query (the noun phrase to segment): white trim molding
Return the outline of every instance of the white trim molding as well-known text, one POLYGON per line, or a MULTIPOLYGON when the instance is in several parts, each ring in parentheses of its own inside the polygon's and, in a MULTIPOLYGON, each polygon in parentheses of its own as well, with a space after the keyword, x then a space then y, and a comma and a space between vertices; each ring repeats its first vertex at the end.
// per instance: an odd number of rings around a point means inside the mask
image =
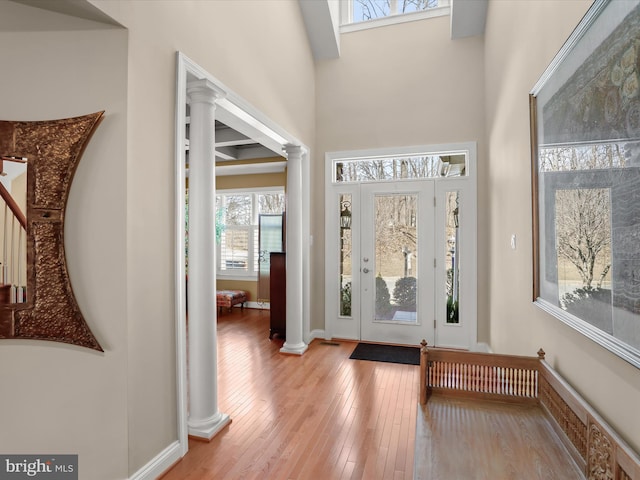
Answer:
MULTIPOLYGON (((188 452, 188 422, 187 343, 186 320, 186 272, 184 259, 185 245, 185 185, 187 173, 185 162, 185 156, 187 84, 196 80, 207 81, 217 90, 225 92, 224 98, 217 98, 215 102, 215 117, 230 127, 281 156, 284 145, 297 145, 302 153, 299 159, 300 175, 302 186, 300 190, 301 215, 302 220, 297 227, 300 231, 301 240, 300 245, 303 260, 298 267, 303 271, 300 276, 301 284, 302 307, 298 316, 303 337, 309 337, 310 313, 309 297, 310 281, 309 257, 310 253, 310 175, 309 148, 221 82, 182 53, 176 52, 176 64, 175 175, 175 273, 176 363, 177 412, 178 451, 181 457, 188 452)), ((226 417, 221 413, 222 418, 207 418, 209 427, 216 427, 228 423, 226 417)), ((205 436, 211 434, 211 428, 206 428, 205 436)))
POLYGON ((253 163, 229 165, 216 165, 215 170, 216 176, 241 175, 250 174, 279 173, 284 172, 287 164, 287 161, 276 161, 274 162, 267 162, 253 163))
POLYGON ((177 462, 182 458, 181 446, 179 441, 175 441, 167 447, 149 462, 131 476, 130 475, 129 480, 155 480, 165 473, 177 462))

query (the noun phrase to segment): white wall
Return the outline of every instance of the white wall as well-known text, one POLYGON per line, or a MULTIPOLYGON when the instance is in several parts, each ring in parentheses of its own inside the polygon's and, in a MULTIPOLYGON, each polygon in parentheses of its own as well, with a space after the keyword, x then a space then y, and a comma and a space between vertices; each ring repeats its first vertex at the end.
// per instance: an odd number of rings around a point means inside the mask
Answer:
POLYGON ((552 365, 639 451, 640 447, 640 371, 532 305, 532 256, 530 147, 528 93, 591 4, 588 0, 576 0, 564 2, 510 2, 494 1, 490 3, 486 30, 486 116, 489 166, 490 260, 486 281, 490 286, 491 345, 497 352, 533 355, 540 347, 544 348, 552 365), (510 236, 515 233, 518 239, 516 251, 509 249, 510 236))
POLYGON ((127 474, 127 372, 126 205, 126 32, 8 2, 0 2, 0 63, 4 65, 0 91, 1 117, 6 120, 39 120, 72 117, 106 109, 105 118, 90 141, 77 170, 68 200, 65 233, 66 253, 70 277, 79 306, 88 324, 105 350, 103 354, 87 349, 58 343, 18 340, 0 340, 0 451, 4 453, 41 454, 62 453, 79 455, 80 478, 103 479, 125 478, 127 474))
MULTIPOLYGON (((483 269, 486 234, 482 232, 484 221, 483 181, 485 168, 484 141, 484 86, 483 39, 479 37, 454 40, 450 39, 449 20, 447 16, 343 34, 341 41, 341 58, 318 62, 316 79, 317 97, 317 146, 312 167, 312 233, 314 238, 313 279, 312 329, 324 329, 324 152, 334 151, 478 141, 478 149, 480 201, 478 211, 481 231, 479 237, 479 270, 483 269)), ((479 306, 479 332, 481 341, 488 339, 488 327, 484 313, 486 307, 481 300, 479 306)), ((484 282, 479 282, 479 298, 487 299, 484 282)))
POLYGON ((314 89, 313 62, 297 2, 231 1, 106 1, 91 2, 126 27, 129 33, 128 117, 130 127, 129 132, 127 174, 127 241, 129 300, 127 307, 129 352, 129 394, 130 474, 136 471, 177 438, 175 388, 174 281, 174 119, 176 51, 180 51, 307 145, 314 144, 314 89))

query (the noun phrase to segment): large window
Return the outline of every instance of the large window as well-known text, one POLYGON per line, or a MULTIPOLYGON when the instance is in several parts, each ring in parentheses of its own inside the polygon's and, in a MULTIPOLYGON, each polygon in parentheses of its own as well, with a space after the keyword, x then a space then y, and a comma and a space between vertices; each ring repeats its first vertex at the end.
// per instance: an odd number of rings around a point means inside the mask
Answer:
POLYGON ((342 25, 357 25, 355 29, 365 28, 437 16, 449 14, 450 0, 343 0, 342 7, 342 25))
POLYGON ((544 310, 640 369, 640 146, 640 81, 638 75, 638 25, 640 21, 640 5, 636 2, 595 2, 531 92, 534 254, 534 301, 544 310))
POLYGON ((285 206, 285 197, 283 188, 270 188, 250 191, 242 190, 234 190, 218 191, 216 198, 216 241, 218 250, 217 261, 217 270, 220 277, 245 277, 256 278, 258 270, 258 214, 280 214, 284 212, 285 206))

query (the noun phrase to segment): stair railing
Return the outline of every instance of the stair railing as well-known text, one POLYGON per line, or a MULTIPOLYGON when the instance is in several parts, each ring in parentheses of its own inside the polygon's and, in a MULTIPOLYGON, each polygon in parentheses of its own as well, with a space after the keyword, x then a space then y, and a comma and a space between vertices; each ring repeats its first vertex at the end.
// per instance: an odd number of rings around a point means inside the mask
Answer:
POLYGON ((23 274, 26 263, 26 230, 27 224, 25 215, 7 189, 0 182, 0 196, 4 202, 4 214, 2 259, 0 271, 0 289, 4 289, 9 291, 8 295, 0 291, 0 303, 22 303, 26 301, 26 279, 23 274))

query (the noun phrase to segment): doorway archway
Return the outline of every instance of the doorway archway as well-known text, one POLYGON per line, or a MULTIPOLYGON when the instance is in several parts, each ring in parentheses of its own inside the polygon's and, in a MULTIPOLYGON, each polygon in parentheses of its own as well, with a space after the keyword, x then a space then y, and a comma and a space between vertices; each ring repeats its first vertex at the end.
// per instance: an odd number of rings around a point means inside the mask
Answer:
POLYGON ((179 51, 177 57, 175 180, 175 205, 176 219, 175 242, 175 288, 177 409, 179 441, 182 455, 188 452, 188 435, 210 439, 230 421, 228 417, 217 409, 217 378, 215 326, 216 322, 215 293, 211 287, 211 278, 215 286, 215 264, 210 258, 215 250, 212 240, 204 236, 195 241, 204 243, 198 267, 194 277, 190 276, 189 291, 195 294, 189 298, 190 329, 203 328, 204 335, 188 339, 186 324, 185 209, 187 103, 197 97, 198 106, 190 121, 190 160, 200 164, 190 175, 190 181, 201 185, 190 196, 190 202, 206 205, 191 219, 189 229, 195 222, 197 232, 208 231, 207 222, 214 223, 214 215, 209 215, 215 192, 215 177, 212 173, 214 166, 215 120, 217 119, 274 152, 285 152, 289 168, 295 172, 287 182, 287 190, 295 194, 297 203, 287 229, 287 242, 291 260, 287 265, 287 270, 301 281, 291 282, 296 290, 287 303, 287 327, 291 334, 283 348, 286 353, 301 354, 306 350, 305 338, 309 335, 309 152, 307 147, 179 51), (190 421, 189 412, 197 412, 197 417, 190 421), (193 179, 195 174, 206 178, 193 179))

